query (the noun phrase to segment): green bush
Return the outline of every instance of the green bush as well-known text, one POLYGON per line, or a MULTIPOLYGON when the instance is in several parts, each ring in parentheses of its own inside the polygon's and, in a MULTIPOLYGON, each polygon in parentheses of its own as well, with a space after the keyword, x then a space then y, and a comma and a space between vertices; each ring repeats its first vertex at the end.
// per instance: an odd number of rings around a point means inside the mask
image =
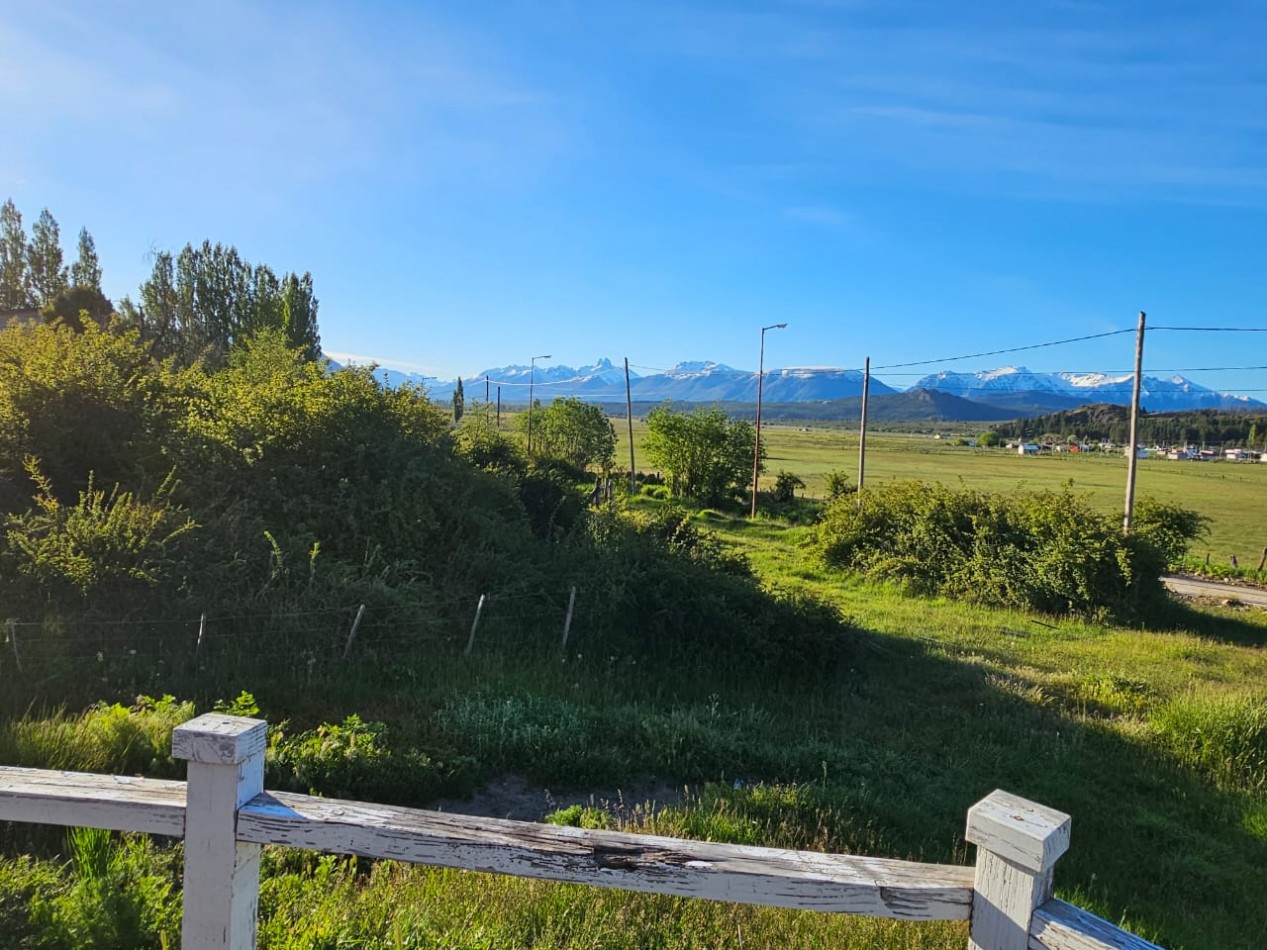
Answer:
POLYGON ((764 664, 775 670, 798 669, 825 673, 855 650, 853 632, 837 610, 810 597, 763 590, 743 559, 727 552, 713 535, 697 524, 684 509, 670 506, 649 515, 627 515, 620 512, 592 511, 561 553, 585 572, 586 596, 580 604, 573 633, 577 644, 592 636, 607 653, 741 666, 764 664))
POLYGON ((270 779, 295 790, 338 797, 408 805, 426 804, 443 795, 459 795, 470 791, 475 776, 473 759, 457 756, 444 764, 416 749, 398 750, 391 745, 387 726, 380 722, 366 722, 351 714, 340 724, 325 724, 292 737, 279 730, 271 742, 270 779))
POLYGON ((803 489, 807 486, 802 478, 786 470, 782 470, 777 473, 774 491, 775 502, 785 503, 790 502, 795 498, 796 489, 803 489))
POLYGON ((901 580, 919 592, 938 592, 971 600, 1060 614, 1108 614, 1127 617, 1159 607, 1165 599, 1159 576, 1201 528, 1201 518, 1183 509, 1154 503, 1142 503, 1139 530, 1124 536, 1117 519, 1094 510, 1087 498, 1065 491, 1020 492, 1008 495, 915 482, 888 483, 830 507, 817 533, 822 555, 830 566, 854 570, 876 578, 901 580))
POLYGON ((167 696, 157 699, 141 696, 131 708, 117 704, 96 704, 76 717, 59 712, 44 720, 31 717, 10 721, 0 728, 0 762, 27 767, 118 774, 139 774, 174 777, 184 771, 171 757, 171 733, 175 727, 193 718, 195 705, 167 696))
POLYGON ((846 495, 852 494, 857 491, 857 487, 850 484, 850 476, 842 470, 831 470, 824 476, 826 497, 828 503, 833 502, 846 495))
POLYGON ((65 847, 72 860, 60 866, 26 857, 0 861, 0 930, 6 947, 52 950, 148 950, 174 946, 179 942, 180 908, 176 895, 181 868, 179 849, 159 849, 146 836, 118 836, 100 829, 70 829, 65 847))

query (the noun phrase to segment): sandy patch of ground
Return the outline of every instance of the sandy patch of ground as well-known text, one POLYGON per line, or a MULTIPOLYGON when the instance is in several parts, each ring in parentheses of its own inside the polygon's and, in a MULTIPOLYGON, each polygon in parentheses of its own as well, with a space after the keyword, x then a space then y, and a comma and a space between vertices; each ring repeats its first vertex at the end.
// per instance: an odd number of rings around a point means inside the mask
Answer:
POLYGON ((530 821, 539 821, 552 812, 575 805, 600 808, 618 819, 627 818, 635 812, 654 812, 666 806, 682 803, 684 796, 683 788, 663 782, 649 781, 631 784, 625 788, 587 789, 552 789, 530 782, 522 776, 510 775, 489 782, 468 799, 443 799, 432 806, 435 810, 468 815, 530 821))

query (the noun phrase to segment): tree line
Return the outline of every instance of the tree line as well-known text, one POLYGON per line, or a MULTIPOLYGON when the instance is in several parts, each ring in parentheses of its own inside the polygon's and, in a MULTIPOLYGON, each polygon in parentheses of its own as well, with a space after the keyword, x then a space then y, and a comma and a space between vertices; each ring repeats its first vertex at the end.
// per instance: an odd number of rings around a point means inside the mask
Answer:
MULTIPOLYGON (((1212 408, 1180 412, 1158 413, 1140 412, 1139 437, 1142 442, 1170 445, 1213 445, 1261 447, 1267 435, 1267 414, 1259 413, 1229 412, 1212 408)), ((1048 436, 1123 443, 1129 439, 1130 411, 1128 407, 1106 404, 1095 404, 1045 415, 998 424, 993 429, 1001 438, 1035 440, 1048 436)))
POLYGON ((251 264, 231 245, 204 241, 199 245, 188 244, 175 255, 165 250, 156 254, 150 276, 139 287, 136 301, 126 295, 116 307, 103 293, 101 265, 92 236, 84 227, 79 232, 76 258, 70 266, 65 263, 59 224, 45 207, 27 235, 20 210, 10 198, 0 209, 0 310, 37 310, 45 323, 62 322, 78 328, 85 315, 100 328, 116 318, 123 328, 135 329, 157 358, 171 358, 182 367, 201 361, 212 368, 225 366, 233 349, 262 330, 277 329, 285 342, 309 360, 319 360, 318 304, 310 272, 278 274, 266 264, 251 264))

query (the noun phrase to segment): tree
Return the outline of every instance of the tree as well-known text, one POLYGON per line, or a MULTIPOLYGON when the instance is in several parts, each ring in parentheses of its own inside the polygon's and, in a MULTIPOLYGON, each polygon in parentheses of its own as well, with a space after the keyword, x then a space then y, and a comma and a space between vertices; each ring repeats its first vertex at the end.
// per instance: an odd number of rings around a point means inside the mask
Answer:
POLYGON ((68 287, 68 270, 64 263, 63 252, 60 243, 60 230, 58 224, 46 207, 33 226, 31 240, 27 247, 28 272, 31 292, 35 305, 43 306, 68 287))
POLYGON ((101 292, 102 271, 95 247, 95 242, 86 228, 81 228, 78 238, 77 257, 70 269, 70 282, 73 287, 86 287, 101 292))
POLYGON ((22 223, 22 217, 12 199, 7 199, 0 210, 0 308, 9 309, 27 308, 33 305, 28 267, 26 235, 22 223))
POLYGON ((454 423, 460 423, 465 409, 465 399, 462 380, 458 377, 452 397, 454 423))
POLYGON ((752 424, 742 420, 731 420, 724 411, 699 409, 689 413, 675 411, 668 405, 651 410, 647 418, 648 433, 645 445, 648 460, 668 474, 673 494, 710 504, 719 502, 734 491, 747 485, 751 476, 755 434, 752 424))
MULTIPOLYGON (((545 409, 536 411, 533 418, 533 455, 560 459, 580 468, 597 465, 605 471, 609 470, 614 459, 615 447, 615 430, 600 406, 586 402, 574 397, 557 398, 545 409)), ((524 421, 520 424, 526 426, 526 415, 524 421)))
POLYGON ((977 441, 978 446, 985 447, 996 447, 1000 445, 1002 440, 998 432, 992 430, 988 430, 979 434, 977 441))
POLYGON ((151 277, 141 286, 139 306, 126 298, 119 307, 125 323, 137 326, 159 356, 174 356, 185 365, 201 359, 214 368, 226 365, 231 351, 268 328, 282 330, 287 345, 302 352, 305 359, 315 362, 321 355, 316 323, 318 306, 310 274, 286 274, 280 278, 266 265, 253 266, 239 255, 236 248, 204 241, 198 249, 188 244, 175 258, 168 252, 157 253, 151 277))
POLYGON ((83 330, 84 315, 99 327, 104 329, 108 324, 113 311, 113 305, 98 289, 87 286, 74 286, 60 292, 40 309, 40 315, 45 323, 54 323, 60 321, 76 330, 83 330))

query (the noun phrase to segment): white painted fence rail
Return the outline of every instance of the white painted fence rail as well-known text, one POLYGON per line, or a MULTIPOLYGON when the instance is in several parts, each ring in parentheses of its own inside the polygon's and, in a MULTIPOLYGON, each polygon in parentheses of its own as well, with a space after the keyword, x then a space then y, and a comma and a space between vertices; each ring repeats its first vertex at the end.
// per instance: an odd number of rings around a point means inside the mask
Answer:
POLYGON ((265 722, 210 713, 175 729, 173 753, 189 762, 187 782, 0 767, 0 820, 142 832, 185 838, 183 950, 247 950, 255 946, 260 846, 267 844, 647 892, 743 903, 911 920, 967 920, 973 950, 1157 950, 1154 945, 1051 895, 1053 866, 1069 845, 1069 816, 998 790, 968 811, 967 840, 977 845, 976 868, 714 843, 492 819, 263 791, 265 722))

